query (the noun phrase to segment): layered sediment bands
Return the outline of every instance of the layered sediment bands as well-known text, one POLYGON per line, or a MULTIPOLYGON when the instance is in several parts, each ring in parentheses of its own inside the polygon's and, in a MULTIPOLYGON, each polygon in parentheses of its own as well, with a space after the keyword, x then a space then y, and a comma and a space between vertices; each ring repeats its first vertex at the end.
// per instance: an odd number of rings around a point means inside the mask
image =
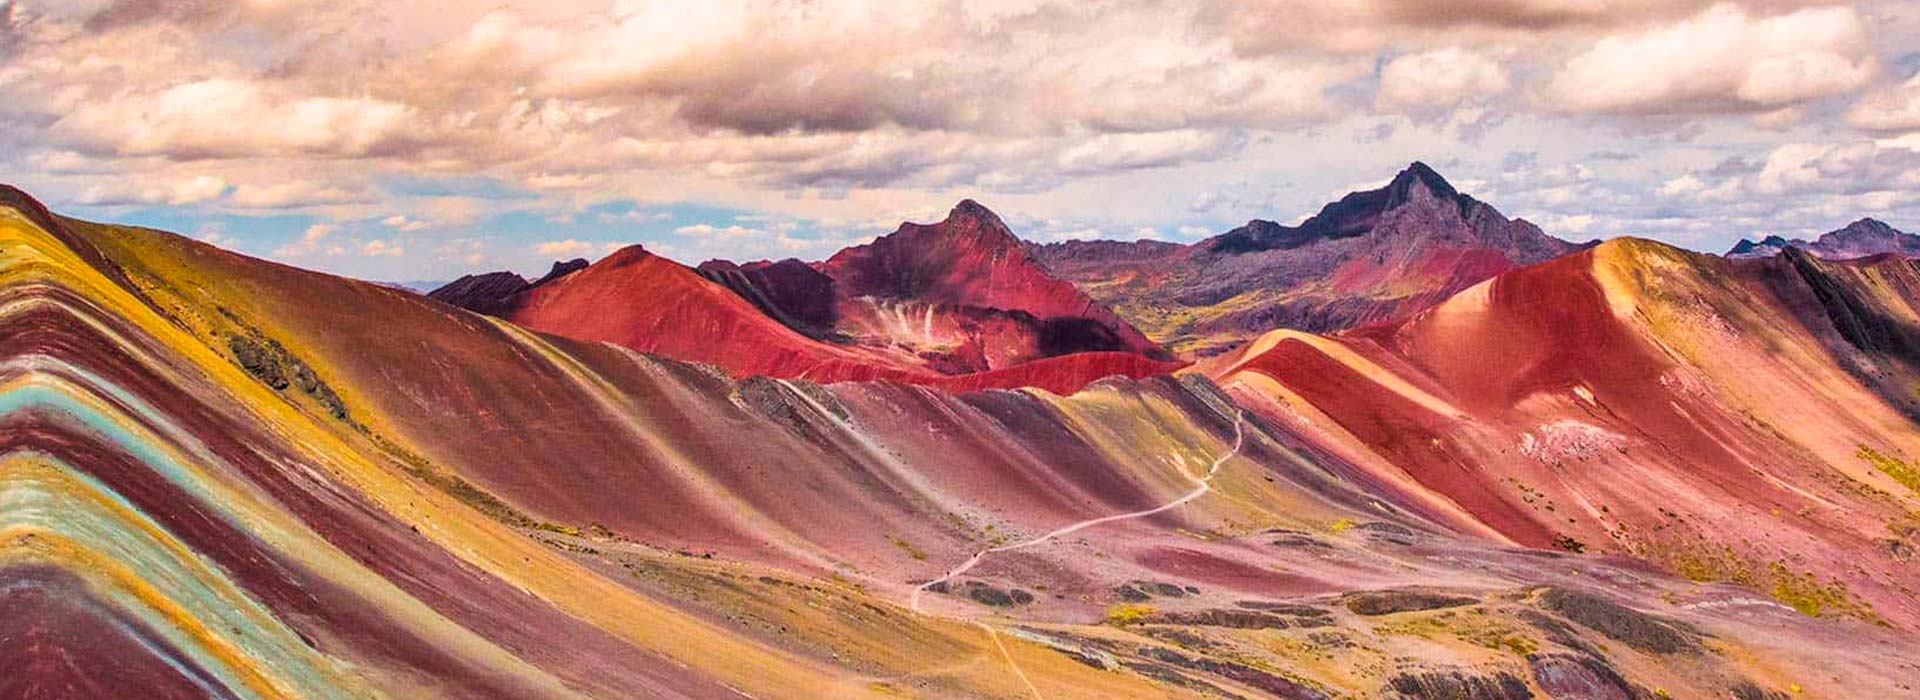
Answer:
MULTIPOLYGON (((1734 586, 1698 586, 1627 561, 1514 549, 1469 507, 1310 425, 1235 403, 1244 390, 1195 376, 1099 381, 1070 396, 1037 390, 958 393, 911 385, 748 379, 607 344, 553 337, 396 291, 261 262, 159 232, 52 219, 62 236, 0 208, 0 659, 6 697, 463 698, 1149 698, 1357 696, 1381 691, 1393 677, 1445 673, 1517 678, 1542 694, 1526 654, 1571 658, 1678 697, 1722 697, 1741 681, 1832 695, 1898 696, 1916 646, 1904 629, 1806 617, 1734 586), (1614 642, 1589 608, 1560 605, 1544 591, 1576 591, 1688 630, 1702 651, 1654 655, 1614 642), (1458 606, 1356 615, 1340 603, 1351 590, 1446 590, 1458 606), (972 563, 915 613, 911 591, 972 563)), ((1423 409, 1465 414, 1479 407, 1435 379, 1389 384, 1423 409)), ((1405 363, 1369 349, 1368 373, 1405 363)))
MULTIPOLYGON (((395 690, 418 687, 454 697, 570 697, 578 686, 615 694, 732 697, 723 685, 665 662, 594 669, 617 660, 645 659, 645 652, 587 625, 434 546, 370 502, 339 470, 369 467, 354 452, 227 362, 80 266, 62 265, 66 250, 8 221, 4 327, 9 356, 0 403, 10 479, 7 494, 7 572, 61 568, 109 594, 117 616, 136 616, 222 690, 243 697, 329 697, 328 688, 369 691, 359 677, 371 671, 395 690), (509 646, 545 651, 556 671, 542 670, 506 651, 509 646), (352 673, 339 673, 339 661, 316 662, 312 644, 351 660, 352 673), (64 480, 51 479, 47 464, 80 465, 87 473, 64 480), (242 625, 227 612, 265 609, 273 616, 242 625), (169 562, 209 566, 189 576, 163 566, 169 562), (95 501, 121 506, 86 517, 82 507, 95 501), (115 567, 140 567, 94 582, 115 567), (52 499, 44 494, 72 492, 86 498, 52 499), (38 513, 46 522, 19 522, 38 513)), ((72 698, 53 678, 29 691, 72 698)), ((31 652, 58 658, 85 650, 35 646, 31 652)), ((382 493, 406 499, 407 488, 382 493)))
POLYGON ((1212 366, 1214 376, 1275 420, 1315 434, 1357 462, 1447 499, 1514 540, 1534 546, 1637 554, 1694 579, 1739 581, 1805 612, 1916 624, 1920 606, 1912 594, 1913 565, 1890 554, 1886 542, 1911 537, 1918 494, 1896 478, 1920 444, 1914 421, 1916 304, 1920 304, 1920 281, 1910 263, 1889 258, 1851 263, 1823 262, 1793 250, 1779 258, 1735 263, 1643 241, 1620 240, 1568 257, 1501 275, 1405 322, 1330 339, 1277 333, 1212 366))
MULTIPOLYGON (((914 660, 980 648, 984 642, 930 620, 909 622, 899 643, 866 651, 864 674, 712 622, 659 601, 520 533, 600 528, 665 549, 730 552, 736 559, 818 574, 839 570, 904 588, 896 566, 911 559, 885 536, 911 537, 938 553, 964 548, 977 533, 949 516, 992 498, 991 483, 970 494, 968 480, 998 472, 1064 490, 995 519, 1008 526, 1035 527, 1153 499, 1149 492, 1179 478, 1165 471, 1121 476, 1136 454, 1088 445, 1056 420, 1044 435, 1062 444, 1036 455, 1075 454, 1089 472, 1070 479, 1049 475, 1041 455, 1008 463, 989 440, 976 447, 981 474, 956 474, 946 483, 891 454, 925 431, 909 425, 890 438, 866 434, 853 405, 887 415, 916 405, 931 417, 992 427, 992 410, 935 391, 853 384, 840 396, 807 384, 737 384, 719 374, 606 346, 547 339, 378 289, 237 259, 161 235, 82 226, 128 272, 128 288, 104 279, 55 240, 9 219, 3 317, 9 402, 0 426, 10 453, 81 466, 88 492, 125 504, 130 529, 155 533, 147 548, 206 567, 199 579, 144 572, 115 581, 163 577, 183 586, 157 599, 223 596, 265 616, 240 633, 204 606, 131 611, 193 662, 164 662, 236 696, 324 697, 283 679, 304 679, 341 692, 487 697, 737 697, 859 697, 873 691, 871 673, 916 674, 914 660), (237 333, 258 334, 335 391, 346 411, 334 411, 294 385, 254 377, 225 340, 237 333), (359 312, 335 314, 326 292, 360 302, 359 312), (796 499, 795 483, 819 487, 817 500, 796 499), (439 347, 460 361, 418 355, 421 347, 439 347)), ((49 567, 96 573, 98 560, 36 557, 3 575, 38 581, 49 567)), ((993 695, 1009 678, 992 668, 941 681, 963 696, 993 695)), ((1224 427, 1201 424, 1178 436, 1195 455, 1220 448, 1224 427)), ((1136 678, 1079 683, 1091 697, 1146 693, 1147 680, 1136 678)), ((1025 427, 1048 414, 1044 394, 1009 394, 1025 427)), ((59 698, 86 688, 50 669, 33 687, 59 698)), ((1044 681, 1094 673, 1074 663, 1049 671, 1044 660, 1034 673, 1044 681)), ((86 648, 32 652, 85 657, 86 648)), ((113 549, 111 558, 145 563, 133 553, 113 549)))

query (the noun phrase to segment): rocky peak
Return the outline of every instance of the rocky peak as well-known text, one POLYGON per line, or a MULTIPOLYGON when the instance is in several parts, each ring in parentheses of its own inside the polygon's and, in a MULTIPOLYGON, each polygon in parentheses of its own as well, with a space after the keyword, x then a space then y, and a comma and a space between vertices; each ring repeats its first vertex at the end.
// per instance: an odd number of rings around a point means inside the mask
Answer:
POLYGON ((1725 254, 1729 257, 1747 258, 1770 257, 1787 250, 1797 248, 1821 258, 1838 260, 1859 258, 1886 253, 1895 253, 1908 257, 1920 257, 1920 236, 1903 232, 1881 221, 1871 218, 1861 218, 1839 229, 1826 233, 1811 241, 1784 238, 1776 235, 1770 235, 1757 242, 1747 239, 1740 240, 1725 254))
MULTIPOLYGON (((427 293, 426 297, 485 314, 496 315, 506 312, 516 296, 534 288, 588 267, 589 263, 585 259, 577 258, 569 261, 556 261, 544 276, 531 281, 511 271, 499 271, 466 275, 427 293)), ((633 245, 619 252, 637 251, 640 257, 648 255, 639 245, 633 245)))
POLYGON ((1458 202, 1462 195, 1438 173, 1423 162, 1415 161, 1397 175, 1387 186, 1387 196, 1384 209, 1393 209, 1415 200, 1425 195, 1445 202, 1458 202))
POLYGON ((1440 218, 1460 221, 1481 228, 1488 224, 1503 225, 1509 222, 1484 205, 1459 192, 1429 165, 1416 161, 1400 172, 1385 187, 1352 193, 1326 205, 1316 214, 1294 228, 1265 220, 1256 220, 1202 244, 1208 251, 1228 254, 1293 248, 1324 240, 1336 240, 1369 234, 1389 215, 1402 208, 1411 206, 1435 214, 1440 218))
POLYGON ((1847 242, 1875 240, 1897 240, 1906 234, 1879 220, 1868 217, 1859 219, 1838 230, 1822 235, 1820 241, 1837 240, 1847 242))
MULTIPOLYGON (((951 209, 945 220, 930 227, 923 227, 945 237, 970 237, 979 244, 995 247, 1006 247, 1023 248, 1021 242, 999 216, 986 207, 971 199, 963 199, 951 209)), ((906 231, 913 224, 903 224, 897 233, 906 231)))
POLYGON ((868 297, 1025 313, 1042 320, 1082 319, 1107 328, 1127 350, 1157 352, 1153 343, 1071 283, 1054 276, 993 212, 973 200, 963 200, 938 224, 903 223, 895 232, 863 245, 843 249, 817 267, 832 280, 836 295, 845 298, 868 297))
POLYGON ((927 280, 950 273, 949 268, 964 259, 981 260, 1029 260, 1030 256, 1026 247, 994 212, 971 199, 964 199, 952 208, 945 220, 932 224, 904 222, 893 232, 866 244, 843 249, 821 264, 821 270, 859 294, 883 296, 912 296, 927 280))
POLYGON ((640 244, 636 243, 619 248, 599 261, 594 265, 604 265, 612 267, 618 267, 644 261, 654 256, 640 244))
POLYGON ((589 266, 589 262, 583 258, 577 258, 567 261, 554 261, 550 271, 532 283, 533 287, 543 284, 589 266))
POLYGON ((509 298, 529 288, 531 283, 519 275, 509 271, 497 271, 463 276, 428 293, 428 298, 484 314, 494 314, 503 310, 509 298))
POLYGON ((1920 236, 1903 232, 1883 222, 1870 218, 1861 218, 1838 230, 1823 235, 1807 246, 1820 257, 1832 259, 1852 259, 1886 253, 1895 253, 1908 257, 1920 257, 1920 236))
POLYGON ((947 218, 949 222, 957 220, 971 220, 1002 229, 1008 228, 997 215, 989 209, 971 198, 960 200, 950 211, 947 218))
POLYGON ((1763 257, 1773 255, 1795 244, 1779 235, 1769 235, 1757 242, 1750 239, 1742 239, 1725 254, 1730 257, 1763 257))
POLYGON ((833 335, 836 318, 834 280, 807 263, 791 258, 777 262, 761 261, 741 265, 725 260, 708 260, 695 268, 702 276, 731 290, 786 326, 816 339, 826 339, 833 335))

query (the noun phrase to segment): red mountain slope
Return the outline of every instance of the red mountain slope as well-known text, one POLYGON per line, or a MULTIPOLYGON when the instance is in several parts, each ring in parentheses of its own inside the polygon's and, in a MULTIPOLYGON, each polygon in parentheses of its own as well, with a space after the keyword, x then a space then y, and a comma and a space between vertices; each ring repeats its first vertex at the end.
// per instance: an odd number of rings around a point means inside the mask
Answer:
POLYGON ((1335 339, 1278 331, 1210 364, 1208 371, 1240 398, 1391 479, 1409 479, 1522 543, 1638 555, 1700 580, 1728 580, 1752 585, 1805 612, 1920 620, 1920 602, 1911 595, 1920 477, 1911 465, 1920 454, 1920 399, 1920 275, 1911 263, 1891 256, 1851 263, 1824 262, 1796 250, 1775 258, 1737 263, 1645 241, 1616 240, 1587 251, 1500 275, 1402 323, 1364 328, 1335 339))
POLYGON ((906 366, 887 365, 881 356, 838 348, 812 340, 771 319, 743 299, 676 262, 652 255, 638 245, 624 248, 581 271, 530 289, 512 298, 500 317, 528 328, 584 340, 609 342, 637 350, 717 365, 737 373, 787 377, 820 376, 843 378, 850 374, 901 375, 921 374, 906 366))
POLYGON ((1130 325, 1069 282, 1053 276, 995 214, 972 200, 963 200, 941 222, 934 224, 904 223, 895 233, 837 253, 819 267, 834 280, 839 298, 893 300, 939 306, 970 307, 1030 314, 1040 325, 1044 338, 1040 352, 1049 355, 1080 350, 1121 350, 1145 354, 1158 354, 1158 347, 1130 325))
POLYGON ((631 245, 585 268, 534 284, 499 301, 497 316, 531 329, 577 339, 606 342, 678 359, 714 364, 738 376, 759 375, 829 382, 883 380, 960 389, 1035 387, 1068 394, 1097 379, 1117 374, 1135 378, 1168 372, 1179 365, 1121 353, 1102 353, 989 372, 945 375, 922 366, 914 355, 902 351, 832 344, 809 338, 773 319, 746 299, 685 266, 631 245))
POLYGON ((1126 352, 1164 361, 1169 355, 1100 303, 1048 272, 995 214, 969 199, 958 204, 943 221, 932 224, 903 223, 898 230, 869 244, 844 249, 825 262, 812 264, 794 260, 737 264, 718 260, 702 263, 700 273, 744 297, 768 315, 809 337, 912 357, 915 363, 940 374, 962 374, 1012 368, 1035 360, 1087 352, 1126 352))

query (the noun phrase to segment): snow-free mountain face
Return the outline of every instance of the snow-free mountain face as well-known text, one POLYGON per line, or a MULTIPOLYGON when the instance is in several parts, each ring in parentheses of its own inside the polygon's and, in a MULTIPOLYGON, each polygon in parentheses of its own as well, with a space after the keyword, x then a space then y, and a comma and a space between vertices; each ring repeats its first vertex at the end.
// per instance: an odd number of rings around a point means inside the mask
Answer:
POLYGON ((1071 242, 1034 246, 1035 254, 1056 274, 1071 280, 1170 348, 1190 355, 1219 353, 1275 327, 1324 332, 1404 317, 1494 274, 1575 251, 1581 247, 1549 236, 1528 221, 1507 219, 1489 205, 1460 193, 1427 165, 1415 162, 1383 188, 1350 194, 1295 227, 1261 220, 1188 246, 1153 243, 1071 242))
POLYGON ((943 222, 903 225, 894 234, 842 251, 823 263, 709 261, 694 270, 633 247, 588 266, 583 260, 561 265, 541 280, 529 282, 507 271, 467 276, 432 293, 430 297, 545 331, 718 365, 736 374, 839 380, 884 378, 939 386, 975 388, 1022 381, 1066 393, 1107 375, 1142 376, 1178 368, 1169 355, 1126 322, 1068 282, 1051 275, 993 212, 970 200, 961 202, 943 222))
POLYGON ((839 251, 818 267, 834 282, 841 328, 865 342, 896 344, 954 354, 981 355, 986 369, 1015 364, 1025 359, 1087 351, 1123 351, 1164 358, 1158 347, 1115 313, 1039 263, 997 215, 970 199, 957 204, 945 219, 933 224, 904 223, 893 233, 866 244, 839 251))
MULTIPOLYGON (((1915 674, 1911 460, 1920 442, 1906 413, 1915 347, 1903 318, 1920 302, 1912 269, 1851 267, 1801 256, 1740 267, 1623 243, 1508 273, 1407 321, 1334 339, 1290 331, 1182 376, 1100 382, 1067 397, 1038 391, 942 392, 885 381, 828 384, 751 377, 528 328, 399 290, 268 263, 160 231, 76 222, 25 204, 0 208, 0 528, 0 696, 29 698, 385 698, 1145 699, 1903 697, 1915 674)), ((686 268, 632 249, 523 290, 538 318, 652 279, 683 286, 649 302, 753 305, 686 268)), ((694 337, 749 329, 698 327, 688 315, 676 330, 694 337)))
MULTIPOLYGON (((1079 316, 1037 317, 1026 311, 894 297, 843 297, 835 280, 802 263, 707 263, 698 270, 650 253, 635 244, 596 262, 557 263, 553 272, 531 283, 507 271, 468 276, 431 293, 428 297, 541 331, 576 339, 605 342, 677 359, 713 364, 738 377, 757 375, 825 381, 884 380, 962 390, 1032 386, 1067 394, 1107 376, 1141 377, 1170 372, 1181 364, 1130 350, 1111 329, 1079 316)), ((942 290, 940 299, 967 299, 966 291, 942 290)), ((1058 281, 1050 290, 1076 293, 1071 286, 1058 281)))
POLYGON ((1641 240, 1617 239, 1586 251, 1496 276, 1402 322, 1366 328, 1334 338, 1278 330, 1207 365, 1207 372, 1250 408, 1348 449, 1355 459, 1424 485, 1516 540, 1537 546, 1628 553, 1699 580, 1741 581, 1801 610, 1871 619, 1920 618, 1912 587, 1920 478, 1911 461, 1920 456, 1919 401, 1913 391, 1920 374, 1920 272, 1906 259, 1825 261, 1794 249, 1774 258, 1733 261, 1641 240))
POLYGON ((1908 234, 1876 219, 1862 218, 1840 229, 1826 233, 1812 241, 1769 236, 1758 242, 1743 239, 1725 254, 1729 257, 1741 258, 1770 257, 1789 247, 1799 248, 1826 259, 1840 260, 1860 258, 1883 254, 1893 254, 1908 258, 1920 257, 1920 235, 1908 234))

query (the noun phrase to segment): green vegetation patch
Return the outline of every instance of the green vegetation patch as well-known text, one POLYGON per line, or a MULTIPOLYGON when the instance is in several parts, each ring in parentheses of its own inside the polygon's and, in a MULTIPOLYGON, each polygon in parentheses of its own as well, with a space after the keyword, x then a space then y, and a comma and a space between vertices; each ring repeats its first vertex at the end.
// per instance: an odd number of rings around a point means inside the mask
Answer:
POLYGON ((320 378, 310 365, 290 352, 277 340, 262 337, 257 330, 249 329, 248 333, 234 333, 228 336, 228 349, 238 364, 251 375, 275 390, 282 391, 295 387, 312 398, 323 407, 336 419, 352 423, 345 404, 335 391, 320 378))

